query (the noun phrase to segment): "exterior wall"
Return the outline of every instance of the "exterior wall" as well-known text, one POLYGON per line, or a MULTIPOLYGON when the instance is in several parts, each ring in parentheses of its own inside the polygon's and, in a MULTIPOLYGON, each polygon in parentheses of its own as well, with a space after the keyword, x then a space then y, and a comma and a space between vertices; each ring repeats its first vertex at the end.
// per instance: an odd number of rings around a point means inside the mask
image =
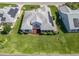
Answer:
POLYGON ((79 29, 73 29, 69 32, 79 32, 79 29))
POLYGON ((45 34, 52 35, 53 34, 53 30, 41 30, 41 34, 45 34))
POLYGON ((28 29, 30 30, 20 30, 21 32, 26 33, 32 33, 32 30, 28 29))
POLYGON ((53 30, 41 30, 41 32, 53 32, 53 30))
POLYGON ((67 31, 70 32, 71 32, 69 25, 68 17, 67 14, 65 14, 60 11, 59 10, 59 14, 61 18, 61 19, 63 22, 67 31))
POLYGON ((74 24, 73 18, 74 20, 74 18, 78 18, 79 20, 79 13, 74 13, 76 14, 72 13, 74 14, 69 14, 68 17, 70 24, 70 29, 73 30, 71 29, 76 30, 78 30, 79 28, 79 27, 75 27, 74 24))

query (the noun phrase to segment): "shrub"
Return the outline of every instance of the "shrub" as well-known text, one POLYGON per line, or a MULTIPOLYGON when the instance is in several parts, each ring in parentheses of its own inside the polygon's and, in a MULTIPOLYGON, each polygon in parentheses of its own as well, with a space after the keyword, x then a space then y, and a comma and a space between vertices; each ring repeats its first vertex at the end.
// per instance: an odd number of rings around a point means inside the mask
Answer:
POLYGON ((56 19, 54 15, 53 18, 54 21, 56 19))
POLYGON ((3 34, 8 34, 10 32, 11 28, 12 27, 8 24, 4 24, 3 27, 2 35, 3 34))

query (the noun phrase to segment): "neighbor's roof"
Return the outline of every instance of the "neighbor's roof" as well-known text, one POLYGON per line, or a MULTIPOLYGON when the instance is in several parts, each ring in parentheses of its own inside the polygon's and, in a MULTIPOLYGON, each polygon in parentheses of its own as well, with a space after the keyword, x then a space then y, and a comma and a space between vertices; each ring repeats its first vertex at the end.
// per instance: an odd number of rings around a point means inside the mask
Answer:
POLYGON ((14 19, 18 11, 18 7, 6 7, 2 9, 0 9, 0 24, 1 22, 1 21, 8 22, 14 22, 16 20, 14 19))
POLYGON ((65 5, 61 6, 58 7, 58 8, 61 12, 66 13, 74 14, 75 13, 79 13, 79 9, 73 10, 67 6, 65 5))
MULTIPOLYGON (((70 29, 79 29, 79 9, 76 10, 71 10, 69 7, 66 6, 61 6, 61 7, 59 7, 59 9, 61 12, 66 14, 68 19, 65 20, 68 20, 69 26, 70 29)), ((61 14, 62 17, 64 17, 64 16, 62 16, 63 14, 61 14)), ((66 17, 66 16, 65 17, 66 17)))
POLYGON ((47 9, 49 8, 45 6, 46 7, 40 7, 42 8, 35 9, 31 11, 25 11, 24 18, 22 23, 21 30, 33 29, 32 28, 32 27, 31 23, 36 22, 34 21, 41 23, 41 30, 53 30, 53 28, 54 28, 50 22, 49 16, 48 15, 48 11, 51 12, 47 9))

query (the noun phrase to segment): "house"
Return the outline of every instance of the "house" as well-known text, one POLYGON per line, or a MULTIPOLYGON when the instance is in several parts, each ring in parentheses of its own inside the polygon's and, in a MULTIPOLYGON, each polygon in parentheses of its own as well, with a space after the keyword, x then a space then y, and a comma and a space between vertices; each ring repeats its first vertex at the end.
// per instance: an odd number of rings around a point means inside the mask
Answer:
POLYGON ((61 5, 58 9, 59 15, 59 19, 60 17, 68 33, 69 32, 79 32, 79 9, 75 10, 70 9, 68 6, 64 5, 62 7, 61 5))
POLYGON ((4 23, 10 24, 12 28, 13 25, 16 21, 17 14, 19 9, 18 7, 3 7, 5 8, 1 8, 0 11, 0 31, 2 28, 4 23))
POLYGON ((49 32, 53 32, 54 28, 54 27, 52 20, 51 16, 52 17, 51 15, 50 8, 49 9, 46 5, 44 6, 40 6, 40 8, 31 10, 29 11, 25 11, 24 17, 22 23, 20 30, 21 32, 26 33, 36 33, 49 32))

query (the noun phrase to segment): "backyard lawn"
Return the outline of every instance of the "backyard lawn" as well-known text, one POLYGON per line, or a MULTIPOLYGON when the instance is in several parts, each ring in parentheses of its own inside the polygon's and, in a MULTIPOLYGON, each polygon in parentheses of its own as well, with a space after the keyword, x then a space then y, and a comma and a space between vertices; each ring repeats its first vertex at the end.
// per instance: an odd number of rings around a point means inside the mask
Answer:
POLYGON ((40 7, 39 5, 24 5, 22 9, 25 10, 29 10, 36 9, 40 7))
POLYGON ((52 18, 54 17, 53 21, 54 20, 58 19, 57 18, 56 14, 57 16, 57 8, 53 5, 49 5, 50 10, 51 8, 52 18))
POLYGON ((16 5, 16 4, 4 3, 0 3, 0 8, 2 8, 6 6, 11 6, 15 7, 16 5))
MULTIPOLYGON (((59 34, 53 35, 31 35, 33 34, 29 35, 25 34, 20 34, 18 33, 19 27, 21 23, 21 19, 22 21, 21 17, 20 19, 18 19, 13 29, 12 29, 11 33, 7 34, 9 35, 4 35, 0 34, 0 54, 75 54, 79 53, 79 45, 78 47, 79 43, 79 33, 65 33, 61 30, 59 25, 58 24, 59 34)), ((57 12, 56 8, 57 9, 55 6, 53 7, 54 6, 50 7, 52 11, 52 14, 57 18, 55 13, 57 12)), ((28 6, 27 9, 29 8, 28 6)))
POLYGON ((79 2, 69 2, 65 4, 73 10, 75 10, 79 8, 79 2))

